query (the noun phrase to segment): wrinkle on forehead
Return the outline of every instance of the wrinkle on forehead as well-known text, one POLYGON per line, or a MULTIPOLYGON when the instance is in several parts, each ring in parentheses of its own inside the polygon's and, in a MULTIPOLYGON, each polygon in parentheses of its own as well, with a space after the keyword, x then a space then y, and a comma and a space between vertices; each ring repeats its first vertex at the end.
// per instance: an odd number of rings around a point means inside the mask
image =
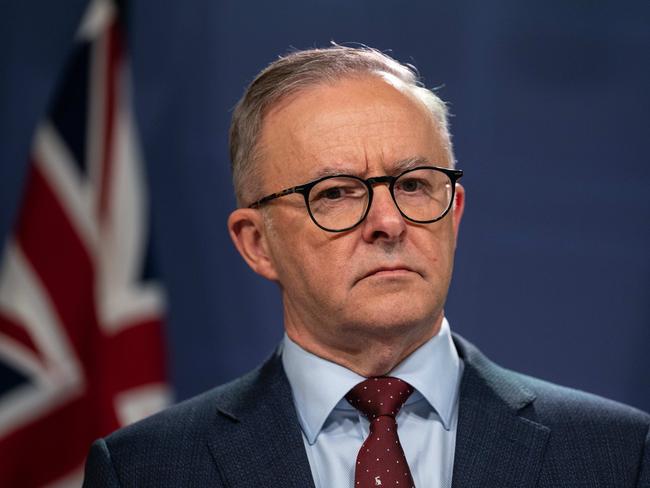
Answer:
POLYGON ((324 176, 343 173, 366 177, 393 174, 424 164, 446 166, 447 159, 435 119, 419 100, 377 76, 374 80, 349 80, 333 86, 319 86, 305 91, 275 107, 266 115, 259 148, 266 167, 264 181, 269 184, 268 191, 277 191, 276 186, 288 186, 300 184, 324 176))
POLYGON ((313 179, 318 179, 329 176, 345 175, 349 175, 366 178, 389 175, 394 176, 419 166, 425 166, 436 165, 425 156, 415 156, 395 161, 389 162, 384 160, 382 155, 382 161, 386 169, 385 173, 377 174, 370 174, 370 165, 369 158, 366 157, 365 166, 360 172, 358 165, 342 162, 338 165, 328 165, 320 167, 313 173, 313 179))

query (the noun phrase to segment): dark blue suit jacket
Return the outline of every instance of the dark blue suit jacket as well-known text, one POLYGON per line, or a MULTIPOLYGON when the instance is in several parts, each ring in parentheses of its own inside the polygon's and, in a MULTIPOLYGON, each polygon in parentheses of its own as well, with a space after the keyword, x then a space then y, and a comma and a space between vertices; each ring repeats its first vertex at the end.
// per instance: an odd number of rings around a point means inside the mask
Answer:
MULTIPOLYGON (((561 387, 506 370, 489 361, 473 345, 455 336, 456 347, 465 364, 460 393, 459 416, 452 488, 556 488, 561 487, 610 488, 650 488, 650 415, 632 408, 588 394, 561 387)), ((95 442, 87 460, 84 487, 286 487, 305 488, 314 486, 288 382, 278 355, 274 355, 258 369, 239 379, 189 400, 95 442)))

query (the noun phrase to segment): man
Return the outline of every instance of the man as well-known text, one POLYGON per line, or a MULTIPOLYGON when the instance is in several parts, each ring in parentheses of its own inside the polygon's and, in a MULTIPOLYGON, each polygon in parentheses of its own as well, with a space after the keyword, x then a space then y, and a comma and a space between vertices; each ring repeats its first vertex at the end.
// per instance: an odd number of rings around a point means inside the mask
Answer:
POLYGON ((493 364, 468 342, 451 334, 443 310, 452 272, 454 251, 465 200, 460 171, 455 169, 444 104, 431 92, 421 87, 411 69, 372 49, 337 47, 293 53, 267 67, 252 83, 234 112, 231 130, 231 153, 238 206, 227 223, 237 249, 255 272, 279 285, 282 293, 286 336, 278 352, 254 372, 95 442, 86 466, 86 486, 361 487, 379 486, 456 487, 650 487, 650 416, 635 409, 507 371, 493 364))

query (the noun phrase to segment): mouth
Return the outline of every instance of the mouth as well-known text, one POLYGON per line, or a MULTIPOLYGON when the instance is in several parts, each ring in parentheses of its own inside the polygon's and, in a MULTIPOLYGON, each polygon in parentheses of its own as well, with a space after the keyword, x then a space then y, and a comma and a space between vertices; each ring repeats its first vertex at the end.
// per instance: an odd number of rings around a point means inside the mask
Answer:
POLYGON ((410 276, 414 273, 419 274, 416 271, 409 267, 404 265, 392 265, 390 266, 381 266, 373 269, 367 273, 362 276, 359 281, 368 278, 395 278, 406 277, 410 276))

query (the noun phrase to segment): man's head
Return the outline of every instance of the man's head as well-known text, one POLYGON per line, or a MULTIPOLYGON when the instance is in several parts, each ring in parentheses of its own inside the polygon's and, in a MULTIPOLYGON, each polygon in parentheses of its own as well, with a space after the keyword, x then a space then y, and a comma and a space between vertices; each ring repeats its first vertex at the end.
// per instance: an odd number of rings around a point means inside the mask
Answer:
POLYGON ((414 68, 400 63, 379 51, 366 47, 354 48, 335 45, 328 48, 297 51, 279 59, 261 71, 249 86, 234 110, 230 130, 230 153, 234 187, 239 206, 246 206, 253 201, 253 196, 260 193, 261 185, 258 144, 264 116, 274 105, 316 85, 329 84, 342 79, 372 75, 384 77, 391 82, 401 82, 404 88, 425 104, 436 121, 441 136, 449 152, 449 160, 454 164, 453 152, 448 127, 446 106, 442 100, 422 85, 414 68))
MULTIPOLYGON (((318 227, 310 217, 302 194, 290 194, 270 201, 261 208, 239 208, 230 215, 229 228, 235 245, 254 271, 279 284, 282 290, 286 330, 290 337, 307 350, 367 375, 385 373, 439 330, 452 269, 456 238, 464 201, 464 190, 458 185, 449 213, 438 221, 424 224, 405 219, 393 200, 387 183, 373 185, 374 196, 365 220, 345 232, 329 232, 318 227)), ((334 174, 348 174, 363 179, 380 176, 394 176, 419 166, 453 167, 453 158, 447 129, 444 103, 419 85, 413 72, 377 51, 337 47, 295 53, 272 64, 256 78, 235 111, 231 133, 234 178, 240 205, 247 205, 263 196, 334 174)), ((410 179, 405 191, 412 192, 410 179)), ((327 204, 334 200, 327 194, 327 204)))

